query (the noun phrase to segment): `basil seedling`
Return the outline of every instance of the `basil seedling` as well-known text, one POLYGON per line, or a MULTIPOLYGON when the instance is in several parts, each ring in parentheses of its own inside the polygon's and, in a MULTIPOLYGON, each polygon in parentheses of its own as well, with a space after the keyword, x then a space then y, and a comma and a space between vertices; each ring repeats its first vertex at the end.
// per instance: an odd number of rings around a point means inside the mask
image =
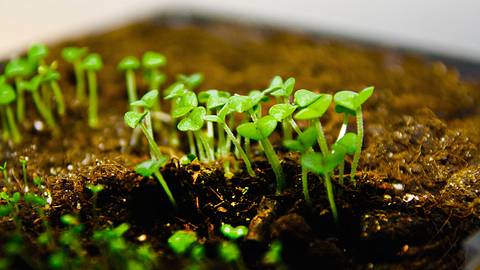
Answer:
POLYGON ((58 132, 57 125, 53 115, 49 107, 45 104, 40 95, 39 90, 40 85, 42 81, 42 75, 36 75, 29 81, 23 81, 19 84, 21 84, 21 88, 31 93, 35 105, 38 111, 47 124, 54 132, 58 132))
POLYGON ((57 81, 60 79, 60 74, 57 70, 57 62, 54 61, 50 66, 45 65, 41 65, 38 69, 38 73, 41 75, 42 83, 48 85, 52 90, 54 94, 55 99, 57 103, 57 108, 58 114, 63 116, 65 113, 65 105, 62 92, 57 81))
POLYGON ((2 125, 4 129, 3 138, 5 141, 11 138, 14 143, 19 143, 22 138, 18 129, 17 126, 14 115, 11 105, 15 100, 16 94, 13 88, 7 83, 3 82, 4 83, 0 83, 0 120, 2 121, 2 125))
POLYGON ((6 78, 13 78, 15 82, 15 86, 17 95, 17 105, 16 109, 17 119, 19 122, 23 122, 25 115, 25 109, 24 90, 21 83, 23 79, 27 78, 33 74, 34 68, 28 60, 24 58, 17 58, 19 59, 14 59, 8 62, 5 67, 5 74, 6 78))
POLYGON ((83 68, 86 70, 89 90, 89 99, 88 118, 88 122, 89 126, 93 128, 97 128, 99 124, 98 117, 98 108, 97 77, 96 73, 103 68, 103 63, 101 58, 99 54, 92 53, 85 58, 82 63, 83 68))
POLYGON ((139 174, 145 177, 149 177, 153 175, 155 176, 161 185, 168 198, 174 207, 175 205, 176 207, 176 203, 171 191, 170 190, 165 180, 160 171, 160 168, 165 165, 169 158, 163 157, 159 160, 154 159, 142 162, 136 166, 135 171, 139 174))
MULTIPOLYGON (((136 57, 132 56, 128 56, 124 58, 123 58, 119 64, 118 64, 117 68, 125 73, 126 86, 128 95, 128 99, 129 103, 130 104, 136 101, 137 99, 136 81, 135 76, 135 70, 139 69, 140 65, 140 63, 136 57)), ((131 110, 134 108, 130 108, 131 110)))
POLYGON ((86 95, 85 92, 85 80, 84 69, 82 64, 83 58, 88 52, 87 48, 73 47, 67 47, 62 50, 62 56, 65 60, 73 65, 76 83, 76 99, 80 101, 84 100, 86 95))

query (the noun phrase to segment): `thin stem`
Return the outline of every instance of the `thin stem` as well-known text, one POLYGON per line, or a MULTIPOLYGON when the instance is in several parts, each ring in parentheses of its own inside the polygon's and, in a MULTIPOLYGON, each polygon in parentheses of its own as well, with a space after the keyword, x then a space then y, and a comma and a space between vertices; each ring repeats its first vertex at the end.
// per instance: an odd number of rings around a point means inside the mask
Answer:
POLYGON ((76 81, 76 97, 79 101, 83 101, 85 98, 85 84, 84 71, 80 60, 76 60, 73 64, 76 81))
POLYGON ((217 123, 217 135, 218 139, 217 146, 217 157, 220 157, 218 158, 225 156, 227 152, 225 146, 226 148, 225 141, 225 132, 217 123))
POLYGON ((251 145, 250 142, 251 142, 250 138, 246 138, 245 136, 244 141, 244 145, 247 156, 250 158, 252 157, 251 149, 251 145))
POLYGON ((38 91, 33 91, 32 93, 33 101, 39 112, 46 122, 48 126, 54 130, 56 130, 56 123, 51 112, 46 106, 43 102, 39 95, 38 91))
POLYGON ((24 191, 27 192, 28 192, 29 188, 28 189, 27 176, 27 168, 26 170, 27 161, 25 160, 19 160, 21 161, 22 171, 23 178, 24 184, 24 191))
POLYGON ((196 156, 196 149, 194 141, 192 132, 187 132, 187 134, 190 150, 190 154, 192 154, 196 156))
MULTIPOLYGON (((146 109, 148 112, 145 117, 144 119, 144 123, 147 130, 152 138, 154 138, 154 135, 152 125, 151 112, 147 109, 146 109)), ((151 157, 152 155, 154 153, 151 153, 151 157)))
POLYGON ((7 122, 6 114, 5 109, 4 107, 0 107, 0 120, 2 124, 2 140, 4 141, 8 141, 10 137, 10 129, 7 122))
POLYGON ((230 140, 234 144, 236 149, 238 149, 238 151, 240 156, 243 160, 245 164, 248 173, 251 177, 255 177, 255 173, 253 170, 249 159, 245 152, 242 148, 239 141, 237 139, 229 127, 223 122, 219 122, 219 125, 221 125, 225 131, 227 135, 227 136, 230 140))
MULTIPOLYGON (((136 85, 135 74, 133 70, 127 70, 125 74, 126 78, 126 84, 128 96, 129 104, 137 100, 138 99, 137 96, 136 85)), ((130 104, 130 110, 138 111, 140 109, 137 107, 132 107, 130 104)))
POLYGON ((94 128, 98 127, 98 105, 97 88, 96 75, 94 71, 88 71, 87 74, 88 83, 89 91, 89 97, 88 118, 88 122, 90 127, 94 128))
POLYGON ((281 164, 279 159, 275 152, 273 147, 268 138, 264 138, 266 139, 261 139, 260 142, 264 150, 265 155, 270 164, 271 165, 273 170, 276 177, 276 194, 278 195, 282 193, 285 187, 285 178, 281 164))
MULTIPOLYGON (((343 122, 337 138, 336 141, 338 141, 345 135, 348 125, 348 116, 345 112, 343 119, 343 122)), ((343 159, 338 166, 339 172, 339 182, 342 186, 344 183, 344 172, 345 162, 343 159)))
MULTIPOLYGON (((291 126, 288 120, 286 119, 282 121, 282 129, 284 137, 284 140, 291 140, 292 138, 292 131, 291 126)), ((289 104, 289 100, 287 96, 286 98, 285 96, 284 101, 285 104, 289 104)))
MULTIPOLYGON (((212 145, 214 144, 214 131, 213 122, 208 122, 206 123, 207 127, 207 139, 209 144, 212 145)), ((210 112, 207 108, 207 115, 211 113, 210 112)))
POLYGON ((56 81, 52 81, 50 84, 51 89, 52 88, 56 102, 57 102, 57 110, 59 114, 59 115, 63 116, 65 113, 65 105, 62 92, 57 82, 56 81))
POLYGON ((151 157, 152 159, 159 160, 162 156, 160 150, 153 137, 148 130, 145 124, 144 123, 140 123, 140 127, 144 134, 147 139, 147 141, 149 145, 151 153, 151 157))
POLYGON ((356 150, 354 154, 351 170, 350 177, 351 180, 354 185, 356 184, 355 177, 356 171, 359 163, 360 157, 361 152, 363 144, 363 137, 364 133, 363 126, 363 118, 361 106, 360 105, 356 112, 357 130, 356 150))
POLYGON ((299 128, 297 124, 293 119, 292 117, 289 117, 288 120, 290 124, 293 129, 297 134, 297 135, 301 135, 302 133, 301 129, 299 128))
POLYGON ((200 131, 194 131, 199 134, 198 135, 205 150, 206 155, 208 160, 210 161, 214 161, 215 159, 214 151, 213 147, 209 144, 209 141, 205 138, 205 134, 200 131))
POLYGON ((50 90, 51 89, 48 89, 47 85, 43 84, 40 87, 41 95, 44 102, 48 109, 51 110, 51 104, 52 96, 50 90))
POLYGON ((302 187, 305 199, 306 202, 308 206, 311 206, 312 204, 309 193, 308 184, 308 171, 303 165, 301 169, 302 183, 302 187))
POLYGON ((322 124, 321 123, 319 119, 318 118, 313 120, 312 119, 312 123, 316 128, 318 133, 317 138, 317 142, 319 145, 323 156, 326 156, 329 152, 328 147, 323 130, 322 124))
POLYGON ((13 111, 11 107, 7 105, 6 110, 6 117, 8 126, 14 143, 18 143, 20 142, 22 138, 15 122, 15 119, 13 111))
POLYGON ((157 170, 154 174, 157 179, 161 185, 168 197, 168 198, 174 207, 176 207, 176 202, 173 196, 171 191, 168 186, 162 174, 158 171, 157 170))
POLYGON ((335 202, 334 197, 333 187, 331 182, 330 175, 329 173, 328 173, 324 175, 324 183, 327 191, 327 195, 329 203, 332 213, 333 218, 336 224, 338 224, 338 214, 335 202))
MULTIPOLYGON (((193 132, 197 146, 200 160, 205 162, 208 161, 205 154, 205 150, 202 143, 201 139, 198 132, 193 132)), ((192 131, 187 131, 190 132, 192 131)))
POLYGON ((24 92, 23 88, 21 86, 21 78, 17 77, 16 79, 15 77, 15 82, 17 93, 17 108, 16 114, 17 112, 17 118, 19 122, 23 122, 23 121, 25 117, 25 103, 24 96, 23 92, 24 92))

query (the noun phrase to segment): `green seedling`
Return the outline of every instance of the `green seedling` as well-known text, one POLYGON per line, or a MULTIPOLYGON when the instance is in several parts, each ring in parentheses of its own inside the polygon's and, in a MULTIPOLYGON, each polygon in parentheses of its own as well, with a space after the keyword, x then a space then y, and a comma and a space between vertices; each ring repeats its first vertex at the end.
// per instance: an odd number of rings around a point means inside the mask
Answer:
POLYGON ((205 138, 205 134, 201 132, 201 128, 203 127, 204 123, 204 119, 206 115, 206 109, 201 106, 195 108, 178 123, 177 128, 181 131, 187 132, 189 131, 193 132, 194 135, 197 142, 197 146, 199 151, 200 158, 201 160, 203 155, 205 161, 211 161, 215 160, 213 147, 209 144, 208 140, 205 138))
POLYGON ((83 60, 82 65, 85 70, 86 70, 89 90, 89 101, 88 116, 88 120, 89 126, 93 128, 97 128, 99 124, 98 119, 98 108, 97 85, 97 78, 96 74, 103 66, 102 60, 99 54, 90 54, 83 60))
MULTIPOLYGON (((278 105, 285 105, 283 106, 277 106, 277 109, 284 111, 283 114, 291 110, 290 103, 291 95, 293 91, 295 84, 295 79, 291 77, 284 81, 280 76, 275 76, 272 80, 269 87, 266 91, 271 93, 269 94, 277 98, 277 103, 279 99, 283 99, 283 104, 277 104, 278 105)), ((286 115, 279 120, 278 121, 282 123, 282 127, 285 141, 292 139, 292 130, 291 132, 292 121, 290 121, 291 117, 290 116, 293 111, 290 114, 286 115)))
MULTIPOLYGON (((317 129, 314 127, 310 127, 304 132, 300 134, 296 140, 284 140, 284 146, 292 151, 297 151, 303 154, 313 152, 312 148, 316 141, 317 135, 317 129)), ((302 165, 301 171, 302 187, 306 203, 310 206, 312 205, 309 193, 308 186, 308 169, 302 165)))
POLYGON ((73 65, 76 83, 76 99, 80 101, 84 100, 86 95, 85 90, 85 81, 84 68, 82 64, 83 57, 87 54, 88 51, 87 48, 73 47, 67 47, 62 50, 62 56, 65 60, 73 65))
POLYGON ((297 91, 296 91, 294 95, 296 105, 301 109, 295 114, 294 118, 298 120, 310 120, 313 126, 317 127, 317 141, 323 154, 327 155, 329 151, 326 139, 324 134, 322 125, 320 119, 328 109, 330 105, 332 100, 332 96, 328 94, 320 94, 309 91, 309 90, 302 89, 297 91))
POLYGON ((220 232, 227 238, 231 240, 236 240, 245 237, 248 233, 248 229, 246 226, 240 225, 236 227, 231 226, 233 225, 227 224, 222 224, 220 228, 220 232))
POLYGON ((372 95, 374 91, 374 87, 367 87, 358 93, 351 91, 341 91, 336 93, 334 97, 335 105, 335 112, 342 113, 356 116, 357 133, 356 150, 353 158, 350 175, 350 178, 353 184, 355 184, 355 176, 359 161, 363 143, 363 135, 364 131, 363 126, 363 116, 361 106, 372 95))
POLYGON ((15 100, 16 94, 13 88, 7 83, 3 82, 4 83, 0 83, 0 119, 2 123, 3 131, 2 136, 3 140, 8 140, 10 137, 14 143, 19 143, 22 138, 18 129, 15 119, 13 111, 11 105, 15 100))
POLYGON ((28 60, 38 66, 39 65, 44 65, 45 63, 45 59, 48 55, 49 54, 49 50, 47 46, 43 44, 33 44, 29 49, 27 54, 28 58, 28 60))
MULTIPOLYGON (((198 94, 199 103, 206 105, 206 113, 211 115, 212 110, 217 110, 227 103, 230 96, 230 93, 213 89, 211 90, 203 91, 198 94)), ((222 157, 224 154, 225 134, 223 129, 218 128, 218 137, 217 156, 222 157)), ((207 122, 207 138, 212 146, 214 143, 214 131, 213 122, 207 122)))
POLYGON ((170 237, 169 236, 168 243, 169 246, 175 254, 180 254, 178 255, 184 254, 190 250, 194 245, 197 241, 197 236, 195 232, 194 231, 181 230, 177 231, 170 237))
POLYGON ((330 175, 331 176, 335 168, 343 161, 346 154, 353 154, 356 150, 356 143, 357 135, 353 133, 348 133, 332 146, 332 152, 327 153, 327 155, 311 152, 304 153, 301 158, 301 166, 316 174, 323 176, 329 202, 333 217, 335 222, 338 223, 338 214, 334 198, 334 193, 330 175))
POLYGON ((119 254, 127 249, 127 244, 123 236, 129 229, 131 227, 127 223, 123 223, 118 226, 114 228, 108 228, 98 231, 94 232, 92 237, 94 241, 107 248, 108 252, 115 255, 119 254))
POLYGON ((243 262, 240 248, 238 246, 235 242, 226 241, 222 241, 217 248, 218 254, 221 260, 222 260, 226 263, 231 264, 236 264, 236 268, 241 270, 246 269, 246 267, 243 262))
POLYGON ((266 253, 263 258, 263 263, 269 265, 275 265, 279 268, 276 269, 285 269, 285 268, 280 266, 283 264, 282 253, 283 247, 280 241, 276 240, 278 241, 274 241, 270 246, 269 249, 266 253))
POLYGON ((273 170, 275 174, 276 178, 276 193, 281 194, 285 187, 285 177, 278 156, 277 156, 273 147, 268 138, 273 132, 277 125, 277 120, 273 117, 269 115, 258 119, 255 118, 255 114, 251 113, 254 122, 250 122, 242 124, 237 127, 237 131, 241 136, 249 138, 253 140, 259 141, 264 151, 265 155, 273 170))
POLYGON ((10 191, 11 189, 11 184, 8 177, 7 170, 7 163, 6 161, 2 164, 4 165, 0 165, 0 170, 2 173, 3 179, 5 186, 7 186, 10 191))
POLYGON ((42 83, 52 89, 57 105, 57 110, 59 115, 63 116, 65 113, 65 105, 63 95, 59 85, 57 81, 60 79, 60 73, 56 70, 58 66, 55 61, 49 66, 45 65, 41 65, 38 69, 38 73, 40 74, 42 83))
MULTIPOLYGON (((135 101, 130 104, 131 107, 136 108, 143 108, 143 111, 147 113, 145 116, 144 121, 147 130, 152 138, 154 137, 152 119, 151 112, 154 106, 158 99, 158 94, 159 94, 158 90, 152 90, 148 92, 139 100, 135 101)), ((135 132, 132 134, 131 145, 135 145, 136 143, 136 138, 135 132)))
MULTIPOLYGON (((134 102, 138 99, 137 96, 136 83, 135 74, 135 70, 139 69, 140 67, 140 63, 138 59, 136 57, 132 56, 128 56, 124 58, 123 58, 119 64, 118 64, 117 68, 125 73, 126 86, 127 90, 129 104, 133 103, 134 102)), ((129 110, 133 110, 132 106, 129 110)))
POLYGON ((167 61, 164 55, 156 52, 148 51, 143 54, 142 60, 142 66, 145 72, 145 79, 149 85, 149 90, 153 90, 155 89, 159 90, 159 87, 165 82, 166 78, 165 74, 159 71, 160 68, 166 65, 167 61))
POLYGON ((193 91, 195 89, 203 82, 204 78, 203 74, 199 73, 193 73, 195 74, 187 75, 181 74, 177 76, 177 81, 184 84, 186 89, 193 91))
POLYGON ((22 169, 22 173, 24 184, 24 192, 28 192, 29 190, 28 181, 27 183, 28 178, 27 173, 27 169, 28 157, 20 157, 19 162, 21 163, 22 169))
POLYGON ((150 131, 146 125, 144 120, 149 112, 147 111, 141 113, 134 111, 130 111, 124 114, 124 119, 126 124, 130 127, 134 129, 140 127, 146 138, 149 145, 151 156, 152 159, 161 160, 163 156, 160 151, 160 149, 150 131))
POLYGON ((168 198, 172 204, 172 205, 176 207, 176 203, 171 191, 170 190, 167 184, 160 171, 160 168, 166 164, 168 160, 166 157, 161 158, 163 159, 157 160, 151 160, 145 161, 141 163, 136 166, 135 171, 139 174, 145 177, 149 177, 153 175, 155 176, 161 185, 168 198))
POLYGON ((180 164, 182 165, 186 165, 190 164, 196 159, 198 158, 196 156, 191 154, 189 154, 182 156, 180 159, 180 164))
POLYGON ((94 184, 88 184, 87 187, 92 193, 92 204, 93 214, 96 219, 97 215, 97 210, 96 212, 97 206, 98 194, 105 188, 104 185, 100 184, 92 185, 94 184))
POLYGON ((44 102, 40 96, 39 89, 42 79, 41 75, 36 75, 29 81, 23 81, 19 84, 21 84, 23 89, 30 92, 32 96, 34 103, 38 111, 49 127, 55 132, 57 132, 57 125, 52 113, 48 107, 44 102))
POLYGON ((67 228, 60 234, 59 241, 60 243, 65 250, 70 251, 73 256, 67 253, 64 258, 65 265, 70 265, 79 267, 84 261, 83 256, 84 252, 82 247, 81 238, 81 234, 84 229, 84 227, 78 219, 77 217, 70 214, 67 214, 60 217, 60 222, 67 228))
POLYGON ((25 106, 24 93, 23 95, 24 90, 21 84, 22 80, 32 75, 33 71, 34 72, 32 64, 25 58, 17 58, 19 59, 14 59, 7 63, 5 67, 5 76, 8 78, 12 78, 15 82, 15 86, 17 94, 17 118, 19 122, 23 122, 25 115, 25 106))

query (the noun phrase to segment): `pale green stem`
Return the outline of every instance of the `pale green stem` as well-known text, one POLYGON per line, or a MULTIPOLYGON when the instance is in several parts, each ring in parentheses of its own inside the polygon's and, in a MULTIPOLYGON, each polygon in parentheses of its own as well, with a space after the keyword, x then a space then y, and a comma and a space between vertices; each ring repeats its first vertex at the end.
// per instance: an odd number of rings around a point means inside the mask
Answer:
POLYGON ((244 145, 247 156, 250 158, 252 157, 251 149, 251 145, 250 142, 251 142, 250 138, 246 138, 245 136, 244 141, 244 145))
POLYGON ((59 114, 59 115, 63 116, 65 113, 65 105, 63 95, 61 90, 57 82, 56 81, 52 81, 51 83, 50 81, 50 87, 52 88, 57 104, 57 110, 59 114))
POLYGON ((329 152, 327 142, 324 134, 322 125, 319 119, 318 118, 311 121, 316 128, 318 133, 317 138, 317 142, 319 145, 323 156, 326 156, 329 152))
POLYGON ((326 173, 324 176, 324 183, 327 191, 327 195, 329 203, 332 213, 333 218, 336 224, 338 224, 338 214, 334 198, 333 186, 332 185, 330 177, 330 173, 326 173))
MULTIPOLYGON (((202 143, 201 139, 198 132, 193 132, 197 146, 199 155, 199 159, 204 162, 206 162, 208 161, 206 157, 205 150, 202 143)), ((187 131, 190 132, 192 131, 187 131)))
POLYGON ((309 193, 308 184, 308 171, 303 165, 301 170, 302 182, 302 187, 305 199, 305 203, 306 202, 308 206, 311 206, 312 204, 309 193))
POLYGON ((218 139, 217 146, 217 157, 221 158, 221 157, 225 156, 225 155, 227 152, 225 148, 226 147, 225 142, 225 132, 217 123, 217 135, 218 139))
POLYGON ((297 134, 297 135, 301 135, 302 133, 301 129, 299 128, 297 124, 292 118, 293 117, 289 117, 288 120, 290 124, 293 129, 297 134))
POLYGON ((168 197, 168 198, 174 207, 176 207, 176 202, 164 178, 163 179, 163 175, 158 171, 157 170, 154 174, 157 179, 161 185, 168 197))
POLYGON ((79 101, 83 101, 85 98, 85 82, 84 71, 80 60, 76 60, 73 64, 76 81, 76 97, 79 101))
MULTIPOLYGON (((126 80, 126 84, 128 97, 129 103, 130 104, 135 101, 138 99, 137 94, 136 87, 135 72, 132 70, 127 70, 125 74, 126 80)), ((130 110, 137 111, 140 109, 137 107, 133 107, 130 105, 130 110)))
MULTIPOLYGON (((347 129, 348 123, 348 115, 346 114, 344 114, 343 122, 338 136, 336 141, 339 141, 345 134, 347 129)), ((344 183, 344 170, 345 164, 343 159, 338 166, 339 172, 339 182, 342 186, 344 183)))
POLYGON ((98 107, 97 86, 97 80, 96 75, 94 71, 87 71, 87 75, 89 91, 89 97, 88 118, 88 122, 90 127, 94 128, 98 127, 99 123, 98 122, 98 107))
MULTIPOLYGON (((144 119, 145 128, 146 126, 147 130, 152 138, 154 138, 154 135, 152 125, 151 112, 147 109, 144 110, 148 111, 144 119)), ((151 155, 153 154, 152 152, 151 155)))
MULTIPOLYGON (((283 139, 286 140, 291 140, 292 138, 292 132, 291 125, 287 119, 286 119, 282 121, 282 129, 284 137, 283 139)), ((289 104, 289 98, 287 97, 284 98, 284 103, 287 104, 289 104)))
POLYGON ((243 149, 242 148, 240 143, 235 136, 231 130, 225 123, 219 121, 219 125, 221 125, 225 131, 227 135, 227 136, 230 140, 234 144, 236 149, 238 149, 239 154, 240 156, 243 160, 245 164, 248 173, 251 177, 255 177, 255 173, 253 170, 249 159, 247 155, 243 149))
POLYGON ((187 134, 190 150, 190 154, 192 154, 196 156, 196 149, 194 141, 192 132, 187 132, 187 134))
POLYGON ((12 108, 8 105, 7 104, 6 110, 6 114, 7 124, 9 128, 10 132, 12 136, 12 139, 14 143, 18 143, 20 142, 22 138, 16 124, 14 114, 12 108))
POLYGON ((150 133, 145 124, 144 123, 140 123, 140 127, 146 138, 150 148, 151 154, 151 158, 159 161, 162 156, 161 152, 153 137, 150 133))
POLYGON ((10 137, 10 129, 7 122, 5 109, 4 107, 0 107, 0 118, 2 125, 2 140, 4 141, 8 141, 10 137))
POLYGON ((362 148, 363 144, 363 138, 364 134, 363 125, 363 118, 361 106, 360 105, 356 112, 357 130, 356 150, 354 154, 351 170, 350 177, 351 180, 354 185, 356 184, 355 177, 356 172, 359 162, 362 148))
POLYGON ((273 170, 276 177, 276 194, 278 195, 282 193, 285 187, 285 178, 281 164, 279 159, 275 152, 273 147, 267 137, 266 139, 261 139, 260 142, 264 150, 265 155, 267 159, 272 167, 273 170))
MULTIPOLYGON (((208 122, 206 123, 207 127, 207 140, 209 144, 210 145, 214 145, 214 131, 213 122, 208 122)), ((207 115, 211 113, 210 112, 207 108, 207 115)))
POLYGON ((21 86, 21 78, 17 77, 16 79, 15 77, 15 82, 17 93, 17 108, 16 114, 17 112, 17 118, 20 123, 22 123, 25 117, 25 105, 24 94, 24 90, 21 86))
POLYGON ((205 150, 206 155, 208 160, 210 161, 214 161, 215 159, 214 149, 213 148, 209 143, 208 139, 205 138, 205 134, 199 130, 194 132, 198 133, 198 137, 200 138, 201 142, 202 143, 205 150))
POLYGON ((32 93, 33 101, 39 112, 46 122, 48 126, 54 130, 56 130, 56 123, 51 112, 46 106, 43 102, 39 95, 38 91, 33 91, 32 93))

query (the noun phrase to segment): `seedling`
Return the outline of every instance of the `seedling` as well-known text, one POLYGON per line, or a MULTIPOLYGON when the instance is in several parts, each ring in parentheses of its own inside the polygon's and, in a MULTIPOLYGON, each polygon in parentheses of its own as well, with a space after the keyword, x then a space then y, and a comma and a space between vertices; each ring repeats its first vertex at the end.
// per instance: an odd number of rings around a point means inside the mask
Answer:
POLYGON ((329 107, 332 99, 332 96, 328 94, 320 94, 309 91, 309 90, 302 89, 295 92, 295 102, 301 109, 295 114, 294 118, 298 120, 310 120, 317 130, 317 141, 323 154, 326 155, 328 154, 328 147, 323 130, 323 128, 319 118, 322 117, 329 107))
POLYGON ((104 189, 104 185, 100 184, 92 185, 94 184, 88 184, 87 187, 92 193, 93 194, 92 199, 92 204, 93 214, 96 219, 97 214, 96 210, 97 208, 97 204, 98 194, 104 189))
MULTIPOLYGON (((136 83, 135 74, 135 70, 139 69, 140 65, 140 63, 136 57, 132 56, 128 56, 124 58, 123 58, 119 64, 118 64, 117 68, 125 73, 126 86, 127 90, 129 104, 133 103, 134 102, 138 99, 137 96, 136 83)), ((130 109, 133 110, 132 106, 130 109)))
POLYGON ((225 262, 230 264, 235 263, 237 268, 242 270, 246 268, 243 262, 242 258, 241 251, 237 244, 233 242, 228 241, 224 241, 219 244, 217 251, 218 249, 218 254, 220 258, 221 259, 225 262))
POLYGON ((65 60, 73 65, 76 83, 76 99, 80 101, 84 100, 86 95, 85 92, 85 81, 84 68, 82 64, 82 59, 87 53, 87 48, 73 47, 67 47, 62 50, 62 56, 65 60))
POLYGON ((131 227, 127 223, 123 223, 118 226, 114 228, 107 228, 103 230, 93 232, 93 237, 92 237, 94 241, 107 248, 108 252, 116 255, 126 250, 127 244, 123 236, 129 229, 131 227))
POLYGON ((22 80, 30 76, 33 72, 33 68, 31 64, 27 59, 23 58, 17 58, 19 59, 14 59, 7 63, 5 67, 5 76, 8 78, 13 78, 15 81, 15 86, 17 93, 17 117, 18 121, 23 122, 25 115, 25 102, 23 94, 24 90, 21 84, 22 80))
POLYGON ((42 80, 42 84, 44 84, 51 88, 54 94, 55 99, 57 103, 57 110, 59 115, 63 116, 65 113, 65 105, 62 92, 57 81, 60 79, 60 73, 56 70, 58 66, 55 61, 49 66, 45 65, 41 65, 38 70, 42 80))
POLYGON ((146 138, 149 145, 151 156, 152 159, 161 160, 163 157, 158 146, 153 137, 152 134, 147 127, 145 123, 144 119, 149 112, 147 111, 141 113, 134 111, 130 111, 124 114, 124 119, 126 124, 130 127, 134 129, 140 127, 146 138))
POLYGON ((254 119, 253 122, 250 122, 242 124, 237 127, 237 132, 242 136, 255 140, 260 141, 261 145, 268 160, 275 174, 277 183, 276 189, 276 193, 278 194, 282 193, 285 187, 285 179, 282 167, 273 147, 268 139, 275 129, 277 125, 277 121, 273 116, 268 115, 259 119, 254 119))
POLYGON ((231 226, 233 225, 227 224, 222 224, 220 228, 221 233, 227 238, 231 240, 236 240, 245 237, 248 233, 248 229, 246 226, 240 225, 236 227, 231 226))
POLYGON ((22 173, 24 184, 24 192, 28 192, 29 190, 27 179, 28 178, 27 173, 27 169, 28 157, 20 157, 19 162, 21 163, 22 169, 22 173))
POLYGON ((18 130, 13 111, 11 107, 11 103, 15 100, 16 96, 15 92, 12 87, 8 84, 3 82, 4 83, 0 83, 0 120, 2 121, 3 133, 3 139, 7 141, 10 137, 14 143, 19 143, 22 138, 18 130))
POLYGON ((82 248, 81 239, 81 234, 84 228, 83 224, 82 224, 75 215, 67 214, 60 217, 61 223, 67 228, 60 234, 59 241, 65 251, 59 251, 65 255, 55 255, 63 258, 63 263, 57 265, 62 265, 61 269, 72 265, 78 267, 83 263, 84 257, 84 252, 82 248))
MULTIPOLYGON (((293 151, 297 151, 303 154, 313 152, 312 148, 316 141, 317 135, 317 129, 314 127, 310 127, 298 136, 297 140, 288 140, 284 141, 284 146, 293 151)), ((309 193, 308 186, 308 169, 302 165, 301 171, 302 187, 306 203, 310 206, 312 205, 309 193)))
POLYGON ((277 240, 271 244, 269 249, 263 258, 263 263, 264 263, 268 265, 277 265, 279 269, 283 269, 285 268, 280 268, 280 266, 283 262, 282 255, 282 251, 283 247, 280 241, 277 240))
POLYGON ((36 107, 38 111, 49 127, 55 132, 57 132, 57 125, 52 113, 40 96, 39 91, 38 93, 39 88, 42 78, 40 75, 36 75, 29 81, 23 81, 20 83, 22 88, 27 91, 29 91, 32 95, 33 100, 36 107))
POLYGON ((156 52, 148 51, 143 54, 142 60, 142 65, 145 72, 145 79, 149 84, 149 90, 155 89, 159 90, 160 85, 164 83, 166 79, 165 74, 159 71, 160 68, 166 65, 167 61, 164 55, 156 52))
POLYGON ((335 105, 336 103, 335 110, 337 112, 356 116, 357 133, 356 142, 356 150, 353 158, 350 175, 350 178, 353 184, 355 184, 355 176, 359 161, 363 142, 364 129, 363 128, 363 118, 361 106, 374 92, 374 87, 367 87, 358 93, 351 91, 341 91, 336 93, 334 97, 335 105))
POLYGON ((177 231, 176 231, 173 235, 169 237, 168 242, 169 247, 171 248, 174 253, 179 254, 184 254, 192 248, 197 241, 197 236, 195 232, 194 231, 181 230, 177 231))
POLYGON ((275 76, 272 80, 269 87, 265 92, 270 92, 271 95, 276 97, 278 103, 278 99, 283 99, 283 104, 276 104, 279 105, 284 105, 276 108, 279 109, 280 107, 283 111, 282 117, 278 117, 282 120, 276 120, 282 123, 283 134, 285 140, 291 140, 292 136, 291 126, 292 124, 289 118, 292 112, 288 113, 292 108, 290 105, 290 100, 295 84, 295 79, 291 77, 284 81, 280 76, 275 76), (288 115, 283 115, 285 113, 288 115))
MULTIPOLYGON (((159 94, 158 90, 152 90, 148 92, 141 98, 141 99, 131 103, 130 106, 134 108, 143 108, 143 111, 147 113, 145 116, 144 121, 147 130, 152 138, 154 137, 152 123, 151 111, 153 108, 158 99, 158 94, 159 94)), ((136 140, 135 136, 136 138, 135 131, 132 135, 132 145, 136 144, 135 140, 136 140)))
POLYGON ((166 157, 161 158, 163 159, 158 160, 154 160, 154 159, 142 162, 136 166, 135 171, 139 174, 145 177, 149 177, 153 175, 155 176, 161 185, 172 205, 176 207, 176 203, 174 198, 167 184, 160 171, 160 168, 165 165, 168 160, 166 157))
POLYGON ((103 66, 102 60, 99 54, 90 54, 84 59, 82 63, 83 67, 87 72, 87 76, 89 91, 89 101, 88 116, 88 120, 89 126, 93 128, 97 128, 99 124, 98 121, 98 108, 97 85, 97 79, 96 74, 103 66))
POLYGON ((9 190, 10 188, 11 190, 10 183, 7 172, 7 163, 6 161, 2 164, 4 165, 0 165, 0 171, 2 172, 3 180, 6 186, 9 186, 9 190))
POLYGON ((36 65, 44 65, 45 63, 45 59, 48 55, 49 54, 49 50, 47 46, 39 43, 40 44, 33 44, 29 49, 27 54, 28 58, 28 60, 36 65))
POLYGON ((193 73, 195 74, 187 75, 181 74, 177 76, 177 81, 178 81, 184 84, 186 89, 193 91, 195 89, 203 82, 204 78, 203 74, 199 73, 193 73))
POLYGON ((323 176, 329 202, 333 217, 335 222, 338 223, 338 214, 334 198, 334 193, 331 181, 331 175, 336 167, 344 160, 345 155, 355 152, 357 146, 353 143, 356 141, 357 135, 352 133, 348 133, 332 146, 332 152, 327 153, 327 155, 311 152, 304 153, 301 158, 301 166, 316 174, 323 176))

